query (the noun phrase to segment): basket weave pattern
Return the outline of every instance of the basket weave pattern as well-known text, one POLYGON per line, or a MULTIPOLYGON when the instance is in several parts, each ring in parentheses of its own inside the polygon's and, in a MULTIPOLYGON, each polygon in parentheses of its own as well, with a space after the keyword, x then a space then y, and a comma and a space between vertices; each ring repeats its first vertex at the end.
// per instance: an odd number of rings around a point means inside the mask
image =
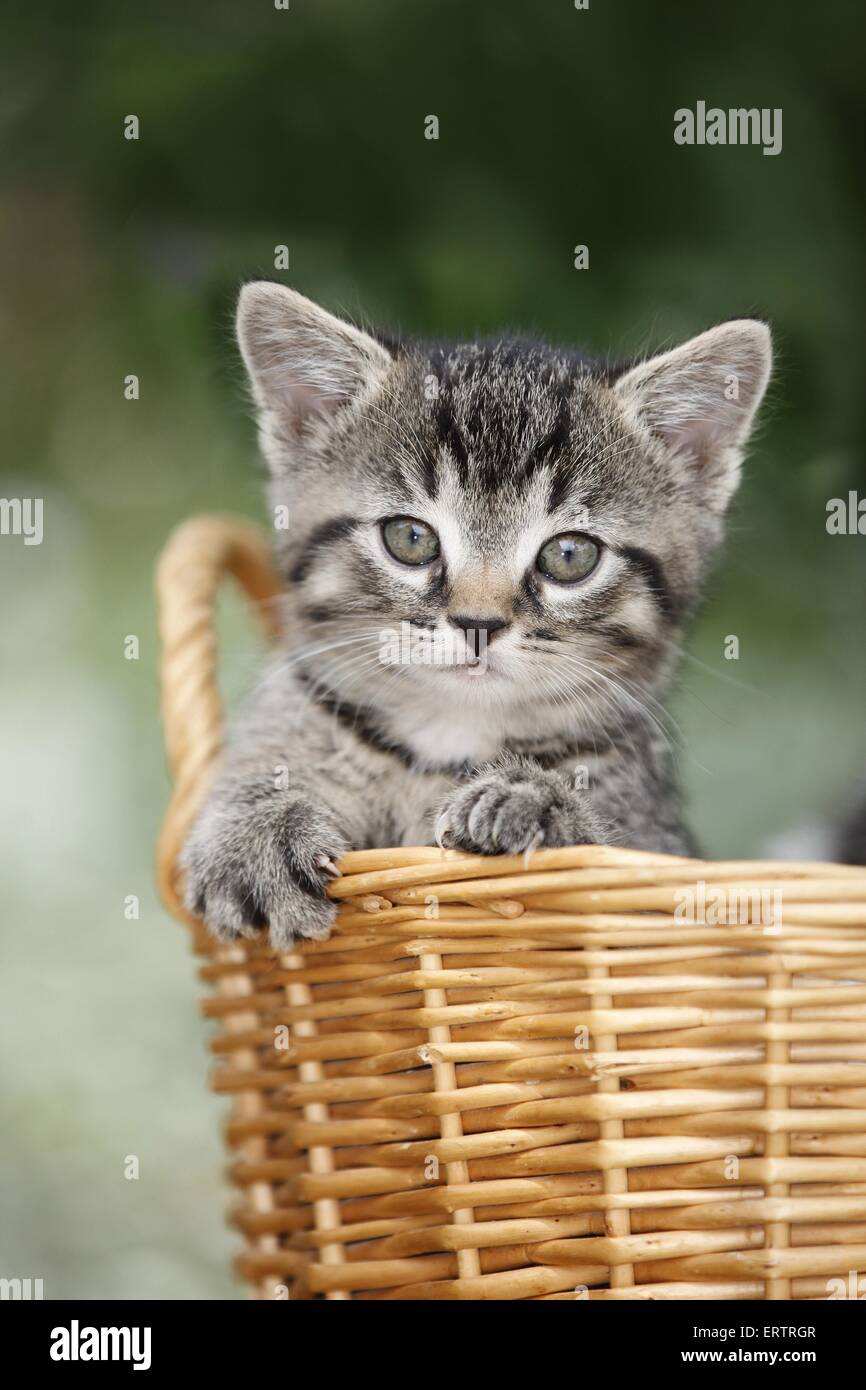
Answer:
MULTIPOLYGON (((203 1012, 216 1022, 214 1088, 235 1098, 227 1135, 240 1202, 232 1215, 246 1242, 237 1267, 260 1297, 411 1299, 824 1299, 866 1270, 866 871, 822 864, 714 863, 599 847, 536 851, 529 863, 409 847, 347 854, 331 891, 341 906, 332 939, 277 956, 263 940, 222 946, 191 922, 209 993, 203 1012)), ((162 894, 181 917, 175 858, 221 743, 221 714, 214 676, 213 602, 224 572, 232 572, 258 604, 275 594, 262 538, 247 525, 213 517, 186 524, 167 546, 158 575, 164 648, 163 701, 175 793, 159 846, 162 894)))

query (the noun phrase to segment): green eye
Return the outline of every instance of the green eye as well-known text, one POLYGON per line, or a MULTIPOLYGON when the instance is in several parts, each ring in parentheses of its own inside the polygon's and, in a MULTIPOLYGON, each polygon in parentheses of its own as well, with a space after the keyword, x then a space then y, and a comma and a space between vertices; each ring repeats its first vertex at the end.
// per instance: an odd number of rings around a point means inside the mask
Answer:
POLYGON ((594 570, 600 555, 600 545, 589 537, 581 533, 563 533, 546 542, 539 552, 536 562, 538 568, 546 577, 563 584, 575 583, 587 577, 594 570))
POLYGON ((439 539, 435 531, 424 522, 408 517, 395 517, 382 522, 382 537, 386 548, 392 557, 404 564, 418 566, 430 564, 440 553, 439 539))

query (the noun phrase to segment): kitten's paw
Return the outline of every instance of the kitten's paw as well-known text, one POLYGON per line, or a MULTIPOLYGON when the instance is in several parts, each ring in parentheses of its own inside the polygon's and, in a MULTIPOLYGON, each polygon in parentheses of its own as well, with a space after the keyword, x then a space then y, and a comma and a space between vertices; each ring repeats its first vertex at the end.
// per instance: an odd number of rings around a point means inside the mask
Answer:
POLYGON ((186 846, 182 860, 186 875, 185 898, 189 910, 203 919, 218 938, 225 941, 254 936, 266 929, 273 948, 286 951, 300 939, 327 940, 337 907, 325 895, 326 884, 340 873, 335 864, 344 848, 340 838, 316 812, 296 807, 278 814, 226 815, 211 807, 195 829, 186 846))
POLYGON ((482 854, 520 854, 539 848, 601 842, 605 837, 603 824, 589 804, 585 794, 575 790, 564 775, 554 771, 516 766, 492 770, 450 794, 440 809, 436 830, 436 841, 444 846, 482 854))

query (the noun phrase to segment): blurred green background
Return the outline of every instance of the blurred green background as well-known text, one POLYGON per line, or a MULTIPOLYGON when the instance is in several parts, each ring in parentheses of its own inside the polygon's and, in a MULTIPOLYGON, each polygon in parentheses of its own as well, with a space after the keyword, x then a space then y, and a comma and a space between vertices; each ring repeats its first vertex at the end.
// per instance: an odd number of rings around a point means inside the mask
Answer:
MULTIPOLYGON (((290 1, 115 4, 82 0, 75 6, 6 4, 2 22, 2 300, 3 495, 44 497, 44 544, 0 537, 3 946, 0 1276, 44 1278, 46 1297, 227 1298, 240 1295, 227 1270, 233 1239, 222 1227, 221 1103, 206 1096, 206 1027, 196 1019, 197 985, 183 930, 162 911, 152 885, 152 849, 167 790, 158 717, 152 567, 167 532, 191 512, 225 508, 260 516, 258 461, 231 331, 233 297, 244 278, 282 278, 330 307, 403 329, 463 336, 513 325, 613 353, 666 345, 723 319, 753 312, 773 321, 779 366, 727 543, 685 662, 674 711, 682 732, 681 771, 706 854, 750 855, 802 821, 827 822, 866 760, 863 536, 827 536, 826 500, 866 486, 862 460, 863 208, 856 160, 863 128, 863 6, 853 3, 594 0, 582 13, 568 0, 290 1), (784 149, 775 159, 754 148, 680 148, 673 143, 673 110, 701 99, 710 105, 783 108, 784 149), (574 245, 590 246, 590 270, 573 269, 574 245), (274 247, 289 246, 289 273, 274 271, 274 247), (126 374, 140 376, 140 400, 123 399, 126 374), (140 117, 140 140, 123 139, 126 115, 140 117), (727 635, 740 637, 740 661, 723 659, 727 635), (140 660, 124 659, 126 635, 140 637, 140 660), (124 900, 139 895, 140 921, 125 920, 124 900), (428 114, 441 120, 437 143, 422 135, 428 114), (127 1154, 140 1159, 139 1180, 123 1177, 127 1154)), ((234 605, 224 619, 225 686, 236 694, 255 668, 258 642, 234 605)))

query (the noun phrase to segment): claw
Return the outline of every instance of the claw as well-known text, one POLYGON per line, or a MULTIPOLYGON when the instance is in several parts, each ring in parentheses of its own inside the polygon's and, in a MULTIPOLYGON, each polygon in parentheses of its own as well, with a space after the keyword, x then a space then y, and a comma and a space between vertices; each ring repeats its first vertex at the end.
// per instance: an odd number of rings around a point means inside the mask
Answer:
POLYGON ((544 830, 539 829, 528 843, 523 853, 523 870, 528 873, 530 860, 532 855, 543 843, 545 837, 544 830))
POLYGON ((314 859, 315 866, 329 879, 335 879, 342 876, 341 872, 334 861, 326 853, 317 853, 314 859))
POLYGON ((443 851, 447 850, 450 846, 446 841, 446 836, 450 836, 452 829, 450 818, 447 810, 440 814, 436 822, 434 833, 434 837, 439 848, 443 851))

